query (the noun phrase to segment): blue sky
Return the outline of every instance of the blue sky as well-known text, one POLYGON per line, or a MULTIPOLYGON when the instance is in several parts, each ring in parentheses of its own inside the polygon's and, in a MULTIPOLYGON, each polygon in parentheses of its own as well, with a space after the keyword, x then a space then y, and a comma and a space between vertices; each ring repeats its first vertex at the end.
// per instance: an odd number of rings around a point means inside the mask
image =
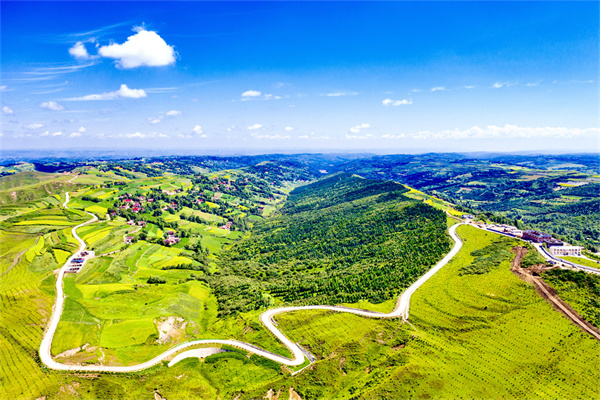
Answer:
POLYGON ((396 153, 431 151, 598 151, 599 6, 597 2, 378 2, 213 2, 21 2, 1 1, 1 57, 2 147, 6 149, 67 149, 71 148, 150 149, 250 152, 351 150, 396 153))

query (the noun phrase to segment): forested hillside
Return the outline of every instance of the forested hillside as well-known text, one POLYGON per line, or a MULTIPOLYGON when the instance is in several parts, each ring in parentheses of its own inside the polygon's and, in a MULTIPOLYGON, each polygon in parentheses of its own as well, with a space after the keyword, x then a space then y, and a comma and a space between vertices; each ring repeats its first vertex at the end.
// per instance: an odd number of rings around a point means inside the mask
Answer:
POLYGON ((286 302, 320 304, 333 304, 358 301, 364 299, 377 303, 389 298, 406 287, 442 257, 451 247, 445 232, 446 218, 443 212, 403 196, 405 188, 400 184, 365 179, 347 174, 339 174, 293 191, 279 214, 256 225, 252 236, 231 249, 220 275, 208 278, 218 297, 220 312, 226 314, 237 311, 244 311, 271 304, 272 300, 265 292, 286 302))

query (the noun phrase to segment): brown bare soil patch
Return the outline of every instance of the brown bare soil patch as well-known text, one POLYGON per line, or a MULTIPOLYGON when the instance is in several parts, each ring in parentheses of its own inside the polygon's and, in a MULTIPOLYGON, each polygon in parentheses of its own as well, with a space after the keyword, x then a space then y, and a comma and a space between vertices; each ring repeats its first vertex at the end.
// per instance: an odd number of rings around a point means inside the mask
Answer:
POLYGON ((511 250, 516 254, 511 264, 511 271, 515 274, 522 280, 533 285, 537 293, 548 302, 552 305, 553 308, 561 313, 582 330, 600 341, 600 330, 591 324, 575 311, 572 307, 559 297, 555 290, 546 283, 540 276, 540 272, 547 270, 557 268, 547 266, 543 264, 533 266, 529 268, 521 268, 521 262, 523 258, 527 253, 527 249, 520 246, 516 246, 511 250))

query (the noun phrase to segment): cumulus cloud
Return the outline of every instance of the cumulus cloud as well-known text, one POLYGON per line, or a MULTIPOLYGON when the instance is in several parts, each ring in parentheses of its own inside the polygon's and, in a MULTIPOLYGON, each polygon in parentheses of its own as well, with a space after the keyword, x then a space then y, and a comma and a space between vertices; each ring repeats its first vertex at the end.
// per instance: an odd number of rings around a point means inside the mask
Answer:
POLYGON ((497 88, 508 87, 512 86, 517 85, 517 82, 496 82, 490 87, 493 88, 497 88))
POLYGON ((503 139, 510 138, 547 138, 551 137, 558 138, 570 138, 574 137, 598 135, 600 133, 600 129, 596 128, 588 128, 584 129, 560 127, 522 127, 507 124, 503 126, 487 126, 482 128, 477 126, 463 130, 456 129, 439 131, 435 132, 431 131, 421 131, 412 136, 415 139, 490 139, 499 138, 503 139))
POLYGON ((193 132, 197 135, 202 135, 203 133, 202 127, 200 125, 196 125, 193 129, 193 132))
POLYGON ((247 129, 250 130, 255 130, 259 129, 263 127, 263 125, 259 124, 253 124, 255 125, 248 126, 247 129))
POLYGON ((285 127, 284 130, 289 132, 294 130, 294 128, 289 126, 287 127, 285 127))
POLYGON ((54 111, 60 111, 65 109, 66 108, 62 105, 58 103, 53 101, 48 101, 50 102, 42 102, 40 105, 40 107, 54 111))
POLYGON ((442 86, 437 86, 439 87, 434 87, 430 89, 430 92, 442 91, 446 90, 446 88, 442 86))
POLYGON ((83 133, 86 132, 86 128, 82 126, 82 128, 81 126, 78 130, 79 133, 83 133))
POLYGON ((166 113, 167 116, 177 116, 182 114, 182 112, 177 110, 171 110, 166 113))
POLYGON ((160 123, 162 121, 162 117, 159 117, 155 118, 151 118, 149 119, 151 124, 155 125, 160 123))
POLYGON ((87 60, 91 57, 90 56, 83 42, 78 42, 70 48, 69 49, 69 54, 75 58, 79 60, 87 60))
POLYGON ((29 130, 33 130, 38 129, 44 127, 44 125, 39 123, 32 123, 25 126, 25 128, 29 130))
POLYGON ((6 115, 14 115, 14 110, 8 106, 3 106, 2 108, 2 112, 6 115))
POLYGON ((115 59, 118 67, 126 69, 134 68, 142 66, 165 66, 174 64, 176 60, 173 46, 169 46, 156 32, 146 30, 142 28, 138 28, 137 33, 131 36, 122 44, 115 43, 105 46, 101 46, 98 51, 98 54, 103 57, 115 59))
POLYGON ((135 99, 148 97, 146 93, 143 89, 132 89, 128 88, 126 84, 122 84, 119 90, 111 92, 107 92, 99 94, 92 94, 80 97, 72 98, 66 100, 73 101, 84 101, 107 100, 113 100, 126 98, 130 98, 135 99))
POLYGON ((76 137, 80 137, 81 136, 81 132, 73 132, 68 136, 72 138, 76 137))
POLYGON ((55 137, 57 136, 61 136, 63 135, 62 131, 58 131, 58 132, 51 133, 53 134, 51 136, 55 137))
POLYGON ((262 93, 262 92, 254 90, 249 90, 242 93, 242 97, 257 97, 261 95, 262 93))
POLYGON ((360 132, 362 128, 363 129, 371 127, 370 126, 370 124, 363 123, 363 124, 358 125, 350 128, 349 131, 356 134, 360 132))
POLYGON ((382 103, 385 106, 394 106, 407 105, 412 104, 412 100, 405 100, 407 99, 401 100, 393 100, 388 98, 388 99, 383 100, 382 103))

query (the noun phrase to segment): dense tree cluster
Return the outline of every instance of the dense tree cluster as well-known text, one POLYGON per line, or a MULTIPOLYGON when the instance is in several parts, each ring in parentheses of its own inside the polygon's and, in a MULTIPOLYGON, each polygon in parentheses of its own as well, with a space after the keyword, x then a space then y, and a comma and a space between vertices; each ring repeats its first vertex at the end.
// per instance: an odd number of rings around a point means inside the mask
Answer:
POLYGON ((293 190, 281 213, 256 225, 251 238, 244 240, 229 251, 221 273, 212 275, 209 280, 219 300, 220 313, 224 314, 268 306, 272 300, 266 293, 292 303, 331 303, 355 302, 362 299, 378 302, 388 299, 406 287, 440 259, 450 249, 450 242, 445 233, 446 217, 443 212, 403 196, 404 187, 395 183, 369 180, 342 174, 293 190))

